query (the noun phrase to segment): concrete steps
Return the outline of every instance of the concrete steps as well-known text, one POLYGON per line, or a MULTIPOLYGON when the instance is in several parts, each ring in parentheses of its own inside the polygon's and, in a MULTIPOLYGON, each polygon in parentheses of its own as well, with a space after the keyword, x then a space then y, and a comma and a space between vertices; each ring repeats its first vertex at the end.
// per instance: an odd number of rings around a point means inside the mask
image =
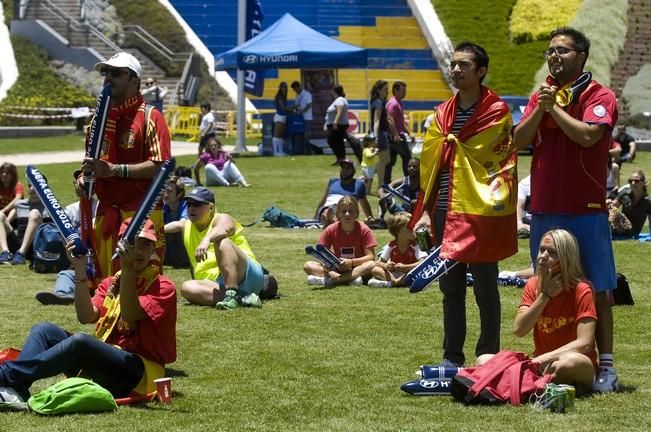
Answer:
MULTIPOLYGON (((88 30, 85 24, 83 24, 80 15, 80 7, 79 0, 51 0, 47 3, 41 0, 31 0, 28 5, 25 19, 36 20, 41 20, 61 36, 66 39, 70 47, 91 48, 108 60, 117 51, 100 38, 88 30)), ((123 48, 128 52, 135 56, 140 62, 143 69, 143 80, 148 77, 155 77, 161 87, 168 87, 168 93, 164 101, 165 104, 169 103, 178 81, 177 77, 166 77, 165 72, 139 50, 134 48, 123 48)))

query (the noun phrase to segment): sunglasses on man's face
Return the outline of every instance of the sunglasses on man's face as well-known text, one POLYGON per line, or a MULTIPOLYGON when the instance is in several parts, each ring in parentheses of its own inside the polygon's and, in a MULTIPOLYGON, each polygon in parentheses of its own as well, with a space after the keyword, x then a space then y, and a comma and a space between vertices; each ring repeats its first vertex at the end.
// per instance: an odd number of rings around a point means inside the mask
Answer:
POLYGON ((108 68, 102 68, 100 72, 102 76, 110 76, 114 78, 116 78, 128 73, 129 73, 129 71, 124 69, 108 68))
POLYGON ((205 204, 206 203, 195 201, 189 201, 189 200, 185 202, 187 202, 187 206, 190 207, 199 207, 205 204))
POLYGON ((147 82, 146 85, 149 86, 153 85, 155 83, 151 82, 147 82))
POLYGON ((629 179, 628 182, 630 184, 632 184, 641 183, 645 181, 641 179, 629 179))

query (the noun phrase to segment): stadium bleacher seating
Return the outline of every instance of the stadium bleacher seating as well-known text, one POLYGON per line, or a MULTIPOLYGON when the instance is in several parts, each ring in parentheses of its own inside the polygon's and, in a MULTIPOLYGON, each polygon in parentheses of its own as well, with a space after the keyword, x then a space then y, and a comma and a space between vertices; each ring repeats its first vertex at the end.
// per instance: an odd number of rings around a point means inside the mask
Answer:
MULTIPOLYGON (((345 42, 368 48, 368 69, 339 69, 337 73, 338 82, 344 86, 351 106, 361 109, 366 108, 369 90, 377 79, 392 81, 400 79, 408 83, 408 95, 405 101, 406 109, 431 109, 436 102, 448 98, 451 92, 423 35, 405 0, 261 0, 264 13, 263 30, 287 12, 318 31, 345 42)), ((198 0, 171 0, 172 4, 211 51, 216 54, 236 47, 237 2, 230 0, 214 0, 209 3, 198 0)), ((300 80, 300 70, 295 69, 267 70, 263 97, 251 99, 258 108, 270 108, 280 81, 300 80)))

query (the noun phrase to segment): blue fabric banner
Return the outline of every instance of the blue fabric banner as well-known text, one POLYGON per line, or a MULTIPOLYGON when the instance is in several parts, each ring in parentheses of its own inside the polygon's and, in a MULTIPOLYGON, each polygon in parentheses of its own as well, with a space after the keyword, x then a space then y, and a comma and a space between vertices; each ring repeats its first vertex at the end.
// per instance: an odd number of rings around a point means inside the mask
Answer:
MULTIPOLYGON (((246 33, 246 40, 249 40, 259 34, 262 30, 262 22, 264 15, 260 1, 261 0, 247 0, 246 33)), ((262 96, 264 89, 264 70, 245 70, 244 74, 245 92, 257 96, 262 96)))

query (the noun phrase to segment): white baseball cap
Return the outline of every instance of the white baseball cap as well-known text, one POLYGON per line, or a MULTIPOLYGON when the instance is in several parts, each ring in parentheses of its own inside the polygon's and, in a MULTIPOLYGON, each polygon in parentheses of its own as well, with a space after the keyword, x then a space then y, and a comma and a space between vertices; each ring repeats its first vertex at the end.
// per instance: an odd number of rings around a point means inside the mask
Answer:
POLYGON ((99 72, 105 67, 122 68, 127 68, 134 72, 138 78, 141 78, 143 74, 142 68, 139 61, 132 55, 126 52, 118 52, 106 61, 95 64, 95 70, 99 72))

